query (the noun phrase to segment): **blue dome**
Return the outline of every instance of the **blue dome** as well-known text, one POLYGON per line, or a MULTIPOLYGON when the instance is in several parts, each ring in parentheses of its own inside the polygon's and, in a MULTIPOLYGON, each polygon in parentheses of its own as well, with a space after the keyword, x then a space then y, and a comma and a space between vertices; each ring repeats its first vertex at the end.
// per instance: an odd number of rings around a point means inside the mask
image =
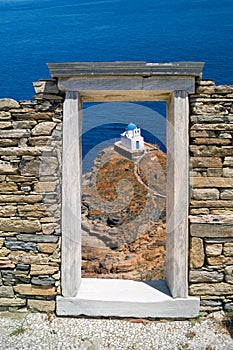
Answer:
POLYGON ((126 129, 127 130, 135 130, 137 127, 135 124, 131 123, 129 124, 128 125, 126 129))

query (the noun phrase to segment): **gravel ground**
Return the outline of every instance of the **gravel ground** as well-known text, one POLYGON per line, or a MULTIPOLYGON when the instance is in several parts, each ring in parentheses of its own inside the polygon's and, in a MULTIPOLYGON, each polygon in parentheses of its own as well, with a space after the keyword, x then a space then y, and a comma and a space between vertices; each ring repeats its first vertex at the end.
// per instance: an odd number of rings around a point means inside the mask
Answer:
POLYGON ((221 326, 218 314, 218 319, 211 317, 199 320, 179 321, 165 321, 129 320, 98 319, 80 318, 67 318, 50 315, 35 313, 0 313, 0 350, 44 349, 49 350, 110 350, 201 350, 233 350, 233 342, 227 330, 221 326))

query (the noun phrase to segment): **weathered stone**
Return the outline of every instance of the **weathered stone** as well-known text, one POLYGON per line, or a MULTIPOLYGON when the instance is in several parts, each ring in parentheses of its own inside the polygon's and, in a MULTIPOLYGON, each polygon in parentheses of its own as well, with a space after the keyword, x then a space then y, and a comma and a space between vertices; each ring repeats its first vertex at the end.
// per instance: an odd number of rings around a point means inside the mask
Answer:
POLYGON ((20 108, 20 104, 16 101, 12 99, 8 98, 4 98, 0 99, 0 110, 6 110, 11 109, 20 108))
POLYGON ((223 176, 229 178, 232 178, 231 181, 232 179, 232 183, 233 182, 233 168, 223 168, 223 176))
POLYGON ((189 273, 189 281, 192 282, 196 283, 203 282, 222 282, 224 277, 224 275, 222 272, 216 271, 197 270, 191 270, 189 273))
POLYGON ((40 265, 32 264, 31 267, 31 272, 30 272, 32 276, 37 275, 51 275, 58 271, 59 267, 58 266, 44 265, 40 265))
POLYGON ((37 112, 33 111, 30 109, 24 109, 24 111, 20 110, 11 111, 13 117, 19 120, 23 120, 24 121, 28 119, 29 120, 51 120, 54 114, 52 113, 47 112, 45 113, 41 112, 37 112))
POLYGON ((8 202, 9 203, 34 203, 41 202, 43 198, 41 195, 0 195, 0 203, 4 203, 8 202))
POLYGON ((16 184, 14 183, 5 182, 1 182, 0 185, 0 192, 2 193, 6 192, 10 192, 17 191, 18 189, 16 184))
POLYGON ((219 188, 229 188, 233 187, 233 178, 212 177, 211 178, 203 177, 192 177, 190 180, 191 184, 195 189, 195 187, 210 188, 216 187, 219 188))
POLYGON ((55 279, 52 277, 48 275, 41 275, 37 277, 33 277, 31 280, 31 284, 36 285, 47 286, 51 286, 55 285, 55 279))
POLYGON ((15 298, 0 298, 0 306, 3 307, 15 307, 26 306, 27 301, 25 300, 27 299, 15 298))
MULTIPOLYGON (((10 269, 15 267, 15 263, 14 265, 10 259, 5 257, 0 254, 0 267, 1 271, 3 269, 10 269)), ((7 250, 7 254, 8 253, 7 255, 9 254, 10 250, 7 250)), ((1 250, 0 252, 1 252, 5 249, 1 249, 1 250)))
POLYGON ((207 176, 210 177, 221 177, 222 175, 222 169, 220 168, 208 168, 207 171, 207 176))
POLYGON ((23 161, 21 165, 21 175, 26 176, 34 176, 32 175, 38 176, 39 174, 39 170, 41 165, 40 161, 36 160, 32 160, 32 161, 25 162, 23 161))
POLYGON ((31 233, 36 232, 41 230, 41 226, 39 221, 37 220, 15 220, 4 218, 0 218, 0 224, 1 230, 8 231, 18 232, 22 232, 31 233))
MULTIPOLYGON (((190 136, 191 138, 202 137, 216 137, 217 135, 215 131, 209 130, 191 130, 190 132, 190 136)), ((198 121, 197 116, 193 116, 190 118, 194 118, 194 120, 192 121, 196 122, 198 121)), ((200 117, 199 115, 198 118, 200 117)), ((208 117, 209 119, 209 116, 208 117)))
POLYGON ((12 286, 1 286, 0 289, 0 298, 12 298, 14 297, 14 293, 13 288, 12 286))
POLYGON ((34 120, 27 120, 23 121, 23 120, 21 121, 14 121, 12 122, 13 128, 18 129, 30 129, 36 125, 38 123, 34 120))
POLYGON ((41 155, 42 153, 42 149, 38 148, 30 147, 11 147, 5 148, 7 147, 1 147, 0 150, 0 155, 4 155, 26 156, 32 156, 41 155))
POLYGON ((233 243, 225 243, 224 245, 223 252, 225 256, 233 256, 233 243))
MULTIPOLYGON (((233 284, 233 266, 229 266, 225 268, 225 278, 227 283, 233 284)), ((233 264, 233 260, 232 258, 232 262, 233 264)), ((233 291, 233 286, 232 289, 233 291)))
POLYGON ((220 194, 220 198, 224 200, 225 199, 233 200, 233 189, 225 189, 227 190, 223 190, 220 194))
POLYGON ((28 301, 28 305, 29 309, 34 310, 32 311, 46 312, 46 313, 50 312, 54 312, 55 310, 55 301, 40 300, 36 300, 30 299, 28 301))
POLYGON ((38 203, 40 204, 35 204, 19 205, 18 208, 18 212, 20 216, 33 217, 38 217, 40 218, 45 216, 47 208, 46 207, 43 203, 38 203))
POLYGON ((0 120, 7 120, 11 119, 11 113, 9 112, 4 111, 0 111, 0 120))
POLYGON ((10 130, 2 130, 0 134, 0 138, 4 139, 5 138, 9 138, 9 139, 13 138, 15 139, 19 138, 28 137, 30 136, 30 133, 26 130, 28 129, 14 129, 10 130))
POLYGON ((30 184, 36 180, 36 177, 32 176, 32 177, 27 176, 13 175, 8 175, 6 179, 8 181, 10 181, 18 183, 18 182, 21 183, 23 182, 27 184, 30 184))
POLYGON ((9 249, 13 251, 14 250, 34 251, 36 251, 36 243, 30 242, 25 242, 11 241, 9 240, 5 242, 5 246, 9 249))
POLYGON ((29 145, 36 147, 38 147, 49 146, 51 142, 51 137, 47 136, 34 136, 30 138, 29 139, 29 145))
POLYGON ((6 129, 11 127, 11 122, 8 121, 7 123, 6 121, 4 122, 0 121, 0 129, 6 129))
POLYGON ((59 238, 56 236, 51 235, 33 234, 19 234, 16 236, 18 240, 26 242, 30 242, 45 243, 57 243, 57 242, 59 238))
POLYGON ((50 253, 50 254, 54 252, 58 246, 57 244, 54 244, 50 243, 52 244, 47 243, 49 244, 45 243, 39 243, 37 246, 38 251, 42 252, 43 253, 50 253))
POLYGON ((192 236, 201 237, 232 237, 232 225, 216 224, 192 224, 191 223, 190 230, 192 236))
POLYGON ((233 310, 233 302, 231 303, 226 303, 224 306, 224 311, 228 312, 232 312, 233 310))
POLYGON ((192 192, 192 198, 197 199, 195 200, 199 200, 210 199, 215 200, 219 198, 219 191, 217 189, 213 188, 207 188, 205 189, 193 189, 192 192))
POLYGON ((32 130, 32 134, 33 136, 44 135, 51 135, 52 131, 56 125, 56 123, 52 122, 40 122, 42 123, 38 123, 32 130))
POLYGON ((215 86, 199 86, 197 89, 197 93, 200 94, 202 93, 207 94, 211 94, 215 93, 215 86))
POLYGON ((15 264, 47 264, 49 263, 49 259, 50 257, 46 254, 36 253, 32 252, 20 251, 9 251, 8 256, 11 261, 15 264))
POLYGON ((208 200, 204 201, 196 200, 191 200, 190 205, 191 207, 202 208, 212 208, 210 209, 219 208, 232 208, 233 206, 233 201, 227 200, 208 200))
POLYGON ((233 285, 222 282, 220 283, 206 283, 194 284, 190 286, 190 295, 232 295, 232 286, 233 285))
POLYGON ((9 162, 6 162, 0 161, 0 174, 17 174, 18 170, 18 168, 14 165, 9 162))
POLYGON ((231 144, 231 139, 227 138, 228 139, 220 138, 195 138, 193 142, 194 144, 205 145, 227 145, 231 144))
POLYGON ((221 306, 222 304, 222 302, 217 300, 201 300, 200 305, 205 306, 212 306, 210 307, 221 306))
POLYGON ((6 238, 0 238, 0 249, 1 249, 4 243, 5 239, 6 238))
POLYGON ((221 255, 222 251, 222 244, 206 244, 205 248, 206 252, 206 254, 212 256, 216 256, 221 255))
POLYGON ((56 225, 53 223, 48 223, 46 224, 42 224, 42 230, 43 234, 47 234, 46 235, 54 233, 56 225))
POLYGON ((15 292, 21 295, 26 295, 43 296, 52 296, 56 294, 55 289, 54 287, 40 286, 33 286, 29 284, 20 284, 14 287, 15 292))
POLYGON ((56 81, 54 80, 50 80, 48 81, 43 81, 33 82, 33 84, 36 94, 42 93, 45 94, 58 94, 59 92, 56 81))
POLYGON ((232 137, 231 133, 223 132, 224 133, 220 133, 218 136, 219 138, 232 139, 232 137))
POLYGON ((43 176, 48 175, 52 175, 56 172, 58 165, 58 160, 54 157, 43 157, 40 170, 41 168, 40 174, 43 176))
POLYGON ((0 147, 5 147, 18 146, 19 142, 19 140, 15 139, 0 139, 0 147))
POLYGON ((207 256, 207 258, 206 259, 208 264, 213 266, 222 265, 228 265, 232 264, 233 260, 231 257, 226 257, 223 255, 219 255, 221 256, 210 257, 212 256, 207 256))
POLYGON ((34 191, 40 193, 54 192, 56 189, 56 187, 57 183, 55 182, 38 182, 40 183, 36 183, 34 187, 34 191))
POLYGON ((204 167, 209 168, 207 167, 214 168, 221 168, 222 166, 222 162, 221 158, 217 157, 191 157, 190 159, 192 167, 196 167, 200 168, 204 167))
POLYGON ((199 268, 203 266, 204 264, 204 260, 205 256, 204 253, 204 249, 203 240, 199 238, 193 237, 192 239, 191 237, 190 254, 190 267, 193 268, 199 268))
POLYGON ((227 155, 224 159, 223 165, 225 166, 229 166, 233 167, 233 157, 228 156, 227 155))
POLYGON ((204 145, 191 145, 190 147, 190 151, 194 153, 192 154, 195 156, 205 156, 209 157, 214 156, 222 157, 229 156, 233 155, 233 150, 232 146, 222 146, 208 145, 210 146, 204 145))

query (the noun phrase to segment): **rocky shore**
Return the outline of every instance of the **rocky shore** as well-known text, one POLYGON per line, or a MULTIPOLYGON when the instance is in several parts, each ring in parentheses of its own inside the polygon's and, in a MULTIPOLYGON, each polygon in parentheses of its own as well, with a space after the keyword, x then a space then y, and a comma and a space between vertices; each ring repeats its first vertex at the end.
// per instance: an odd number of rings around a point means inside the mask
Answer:
POLYGON ((165 244, 166 228, 165 215, 166 159, 166 155, 156 147, 148 147, 147 152, 136 162, 129 160, 118 153, 111 147, 102 150, 95 160, 92 171, 83 175, 82 222, 83 237, 82 272, 84 277, 118 278, 147 280, 154 279, 165 279, 165 244))

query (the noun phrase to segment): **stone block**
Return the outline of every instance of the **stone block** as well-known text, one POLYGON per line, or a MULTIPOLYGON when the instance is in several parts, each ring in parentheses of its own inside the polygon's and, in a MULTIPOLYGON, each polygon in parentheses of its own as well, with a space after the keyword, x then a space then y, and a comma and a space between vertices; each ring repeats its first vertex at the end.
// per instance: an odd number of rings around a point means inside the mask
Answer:
POLYGON ((15 237, 20 241, 28 242, 45 243, 57 243, 59 238, 58 237, 58 236, 51 235, 35 234, 19 234, 15 237))
POLYGON ((51 275, 58 271, 59 270, 59 266, 43 265, 32 264, 30 273, 32 276, 41 275, 51 275))
POLYGON ((222 169, 220 168, 208 168, 207 171, 207 176, 210 177, 221 177, 222 175, 222 169))
POLYGON ((21 166, 21 175, 24 176, 37 176, 39 175, 40 165, 41 167, 41 162, 37 160, 33 160, 29 161, 28 162, 23 160, 21 166))
POLYGON ((192 167, 196 168, 221 168, 222 166, 222 161, 220 157, 191 157, 190 159, 191 165, 192 167))
POLYGON ((220 194, 220 199, 227 200, 233 200, 233 189, 225 189, 227 190, 223 190, 220 194))
POLYGON ((50 286, 54 286, 55 284, 55 279, 52 277, 48 275, 39 275, 41 276, 33 277, 32 276, 31 283, 33 285, 50 286))
POLYGON ((37 246, 38 251, 39 251, 43 253, 48 253, 50 254, 54 252, 58 246, 58 244, 41 243, 40 243, 37 246))
POLYGON ((1 286, 0 289, 0 298, 12 298, 14 297, 14 293, 13 288, 12 286, 1 286))
POLYGON ((226 257, 223 255, 219 255, 221 256, 217 256, 213 257, 207 256, 207 260, 206 258, 208 264, 213 266, 224 265, 228 265, 232 264, 233 260, 231 257, 226 257))
POLYGON ((43 176, 50 175, 54 175, 58 167, 58 159, 54 157, 43 157, 43 159, 41 165, 40 174, 43 176))
POLYGON ((193 237, 192 239, 191 237, 190 254, 190 267, 193 268, 199 268, 203 266, 204 264, 205 255, 204 254, 204 248, 203 241, 201 238, 193 237))
POLYGON ((6 238, 0 238, 0 249, 1 249, 4 243, 5 239, 6 238))
POLYGON ((193 141, 194 144, 201 145, 230 145, 231 143, 231 139, 227 138, 195 138, 193 141))
POLYGON ((233 243, 225 243, 224 246, 223 250, 223 254, 226 256, 232 256, 233 258, 233 243))
POLYGON ((191 145, 190 147, 190 151, 194 153, 192 154, 195 156, 208 156, 206 157, 216 156, 220 157, 231 156, 233 155, 233 150, 232 146, 228 146, 206 145, 191 145))
POLYGON ((194 283, 207 282, 214 282, 212 283, 222 282, 224 277, 224 275, 222 272, 216 271, 197 270, 190 270, 189 275, 189 281, 194 283))
POLYGON ((32 136, 34 137, 30 137, 28 143, 29 141, 29 145, 35 147, 39 147, 50 146, 51 142, 51 137, 49 136, 32 136))
MULTIPOLYGON (((33 265, 42 264, 48 264, 49 262, 50 256, 49 256, 46 254, 30 252, 20 251, 12 251, 8 253, 10 255, 8 256, 14 264, 35 264, 33 265)), ((47 272, 43 273, 46 274, 46 273, 47 272)))
POLYGON ((26 130, 28 129, 13 129, 9 130, 1 130, 0 137, 2 139, 17 139, 26 138, 30 136, 30 133, 26 130))
POLYGON ((42 224, 42 230, 43 234, 47 234, 46 235, 54 233, 56 225, 57 224, 51 223, 45 223, 47 224, 42 224))
POLYGON ((16 298, 0 298, 0 307, 15 307, 26 306, 26 299, 16 298))
POLYGON ((194 209, 190 209, 190 214, 193 215, 198 215, 202 214, 200 215, 205 215, 209 214, 209 209, 207 208, 192 208, 194 209))
POLYGON ((232 225, 216 224, 191 224, 190 227, 190 231, 192 236, 199 237, 232 237, 232 229, 233 229, 232 225))
POLYGON ((0 120, 7 120, 11 119, 11 113, 9 112, 4 111, 0 111, 0 120))
POLYGON ((4 174, 8 175, 9 174, 17 174, 18 170, 18 167, 14 165, 9 162, 5 161, 0 161, 0 174, 4 174))
POLYGON ((226 156, 224 159, 223 165, 225 166, 229 166, 233 167, 233 157, 229 156, 226 156))
POLYGON ((54 192, 56 189, 57 182, 53 181, 55 182, 40 182, 35 184, 34 187, 34 191, 38 193, 43 193, 54 192))
POLYGON ((191 185, 195 188, 214 188, 212 187, 219 188, 229 188, 233 187, 233 180, 232 178, 214 177, 208 178, 210 177, 192 177, 190 180, 191 185))
POLYGON ((14 251, 22 250, 25 251, 36 251, 36 243, 30 242, 29 242, 9 241, 11 240, 5 242, 5 245, 9 250, 14 251))
POLYGON ((36 195, 0 195, 0 203, 27 203, 31 204, 34 203, 41 202, 43 198, 42 195, 38 195, 40 194, 36 195))
POLYGON ((18 219, 14 220, 6 218, 0 218, 0 224, 1 230, 6 231, 20 232, 31 233, 37 232, 41 230, 41 225, 39 221, 37 220, 24 220, 18 219))
POLYGON ((35 218, 38 217, 40 218, 46 216, 46 210, 47 210, 46 206, 42 203, 38 204, 36 204, 30 205, 32 204, 24 205, 19 205, 18 208, 18 212, 20 216, 33 217, 35 218))
POLYGON ((215 200, 219 199, 219 191, 217 189, 213 188, 197 189, 196 188, 192 190, 192 198, 198 200, 215 200))
POLYGON ((206 244, 205 248, 206 252, 207 255, 212 256, 217 256, 221 255, 222 251, 222 244, 206 244))
POLYGON ((232 312, 233 310, 233 302, 231 303, 226 303, 224 306, 224 311, 228 312, 232 312))
POLYGON ((11 122, 9 121, 3 121, 5 122, 1 121, 0 122, 0 129, 6 129, 11 127, 11 122))
POLYGON ((42 81, 34 82, 33 84, 36 94, 58 94, 59 92, 56 81, 50 80, 52 81, 42 81))
POLYGON ((29 299, 28 301, 28 305, 29 309, 34 310, 32 311, 44 312, 48 313, 49 312, 54 312, 55 310, 55 301, 39 300, 34 300, 29 299))
POLYGON ((14 183, 5 182, 1 182, 0 185, 0 192, 2 193, 9 192, 13 192, 18 190, 18 188, 16 184, 14 183))
MULTIPOLYGON (((225 279, 227 283, 233 284, 233 266, 229 266, 225 268, 225 279)), ((232 258, 232 262, 233 264, 233 260, 232 258)), ((233 286, 232 289, 233 291, 233 286)))
POLYGON ((29 284, 20 284, 16 286, 15 285, 14 290, 15 292, 21 295, 26 295, 31 296, 29 295, 38 296, 52 296, 56 295, 56 291, 54 287, 42 286, 37 286, 29 284))
POLYGON ((222 282, 220 283, 206 283, 194 284, 190 286, 190 295, 202 295, 200 296, 208 295, 212 296, 217 295, 221 296, 228 295, 232 295, 232 285, 227 283, 222 282))
POLYGON ((52 122, 48 122, 44 121, 46 122, 41 122, 36 125, 32 130, 32 135, 35 136, 43 135, 48 136, 46 135, 51 135, 52 131, 56 125, 56 123, 52 122))
POLYGON ((233 178, 233 168, 230 168, 226 167, 228 168, 223 168, 223 176, 229 178, 233 178))
POLYGON ((12 99, 8 98, 4 98, 0 99, 0 110, 4 110, 15 109, 20 108, 20 104, 16 101, 12 99))

